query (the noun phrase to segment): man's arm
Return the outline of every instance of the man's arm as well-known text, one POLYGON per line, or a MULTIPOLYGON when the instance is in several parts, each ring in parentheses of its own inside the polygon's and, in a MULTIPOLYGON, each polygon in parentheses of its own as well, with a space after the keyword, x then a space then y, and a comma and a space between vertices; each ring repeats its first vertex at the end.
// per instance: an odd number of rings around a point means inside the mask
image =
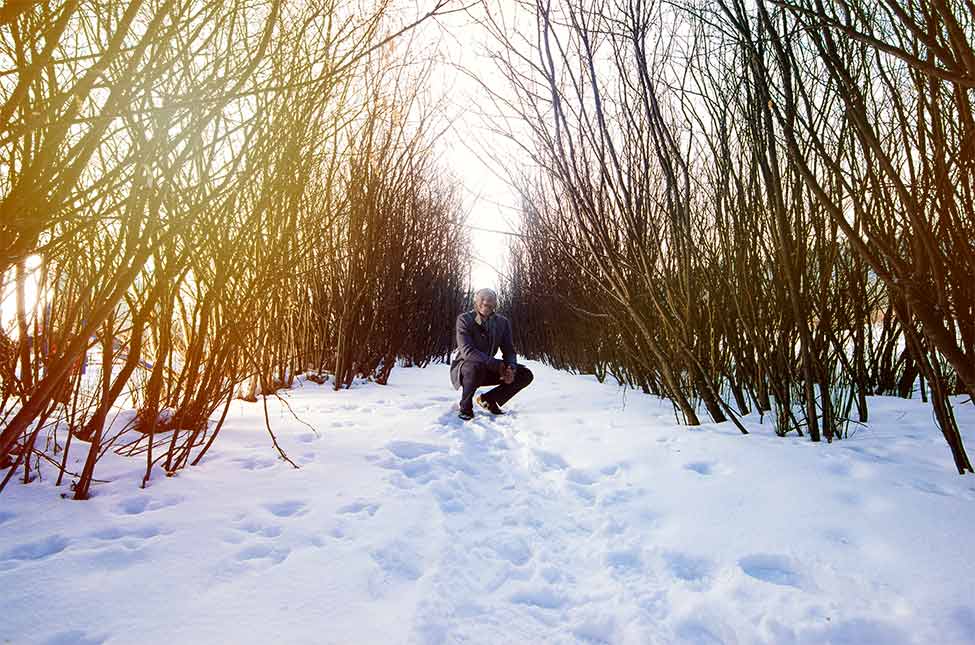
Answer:
POLYGON ((484 363, 490 368, 497 370, 501 362, 478 349, 474 344, 473 339, 473 331, 472 327, 475 323, 462 313, 456 320, 456 336, 458 356, 463 360, 473 362, 484 363))

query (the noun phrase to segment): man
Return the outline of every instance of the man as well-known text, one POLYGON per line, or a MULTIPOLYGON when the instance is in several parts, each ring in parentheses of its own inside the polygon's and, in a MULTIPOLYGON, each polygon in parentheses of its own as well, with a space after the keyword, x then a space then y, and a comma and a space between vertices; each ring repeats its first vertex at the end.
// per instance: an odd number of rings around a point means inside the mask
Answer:
POLYGON ((494 389, 476 398, 477 404, 494 415, 503 414, 501 406, 533 380, 532 372, 525 367, 517 364, 513 346, 511 324, 505 317, 496 314, 497 296, 492 289, 481 289, 474 294, 474 309, 459 315, 456 321, 457 354, 451 365, 451 380, 455 389, 463 388, 459 416, 464 422, 473 418, 473 397, 478 386, 497 385, 494 389), (502 360, 494 357, 500 347, 502 354, 502 360))

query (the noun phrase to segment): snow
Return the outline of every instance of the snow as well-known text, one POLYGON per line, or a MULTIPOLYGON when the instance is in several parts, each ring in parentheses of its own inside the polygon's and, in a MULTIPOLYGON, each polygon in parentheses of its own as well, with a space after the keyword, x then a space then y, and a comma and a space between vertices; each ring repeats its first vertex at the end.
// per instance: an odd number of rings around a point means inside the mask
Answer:
MULTIPOLYGON (((201 464, 138 489, 144 463, 109 453, 95 474, 105 480, 86 503, 61 498, 49 468, 43 481, 24 486, 12 481, 0 500, 0 639, 17 643, 723 643, 975 643, 975 564, 970 545, 975 523, 975 478, 958 476, 926 404, 889 398, 871 399, 872 424, 833 446, 777 436, 754 415, 745 419, 752 434, 742 437, 731 424, 682 427, 674 422, 672 405, 654 398, 529 362, 536 381, 507 405, 511 413, 493 419, 481 410, 466 424, 456 418, 456 398, 445 366, 394 370, 389 386, 361 383, 341 393, 306 381, 285 395, 304 425, 274 398, 268 401, 274 433, 299 470, 278 459, 267 436, 261 404, 234 403, 221 436, 201 464)), ((975 450, 975 412, 969 403, 955 408, 968 445, 975 450)))

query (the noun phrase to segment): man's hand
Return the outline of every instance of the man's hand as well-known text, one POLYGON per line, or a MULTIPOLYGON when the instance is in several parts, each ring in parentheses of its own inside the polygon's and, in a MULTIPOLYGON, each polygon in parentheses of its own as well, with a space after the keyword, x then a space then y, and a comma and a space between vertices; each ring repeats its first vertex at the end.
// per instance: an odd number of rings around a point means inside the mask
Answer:
POLYGON ((514 380, 515 374, 515 370, 514 366, 504 363, 502 363, 500 367, 500 378, 503 383, 507 384, 511 384, 514 380))

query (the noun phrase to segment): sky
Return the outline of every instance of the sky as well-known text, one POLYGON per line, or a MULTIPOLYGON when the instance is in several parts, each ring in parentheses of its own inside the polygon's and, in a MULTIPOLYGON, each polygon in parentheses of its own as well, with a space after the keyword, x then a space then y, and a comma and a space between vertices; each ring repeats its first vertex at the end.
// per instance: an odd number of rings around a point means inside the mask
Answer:
MULTIPOLYGON (((484 287, 498 288, 506 268, 509 244, 517 239, 507 233, 517 232, 518 217, 516 193, 507 182, 506 172, 518 166, 518 156, 511 143, 488 128, 488 121, 497 116, 484 88, 469 76, 474 75, 495 92, 503 92, 508 84, 489 57, 490 50, 497 48, 487 30, 476 22, 481 10, 446 16, 424 32, 424 37, 434 39, 443 57, 431 85, 431 92, 444 94, 452 125, 439 144, 443 154, 440 164, 463 185, 464 207, 471 243, 470 282, 473 289, 484 287)), ((513 11, 515 3, 511 0, 491 0, 493 10, 513 11)))

